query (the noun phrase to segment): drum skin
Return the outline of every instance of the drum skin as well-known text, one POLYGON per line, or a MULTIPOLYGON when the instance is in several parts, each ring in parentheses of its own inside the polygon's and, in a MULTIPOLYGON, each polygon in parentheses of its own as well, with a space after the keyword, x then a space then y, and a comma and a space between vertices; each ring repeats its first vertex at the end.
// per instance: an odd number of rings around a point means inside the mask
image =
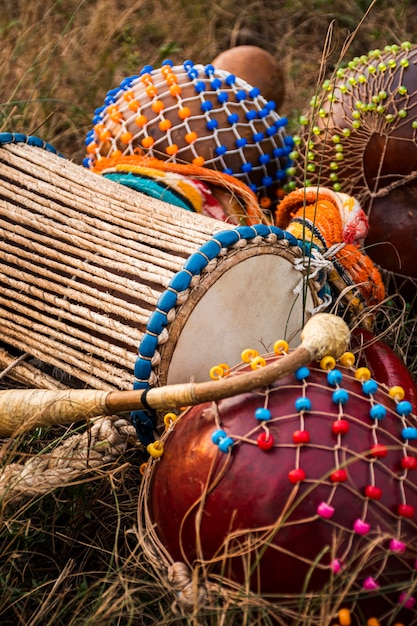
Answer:
POLYGON ((366 249, 371 258, 384 269, 406 277, 417 278, 417 265, 415 261, 415 251, 417 243, 416 181, 417 159, 416 131, 417 127, 417 47, 406 42, 399 46, 388 46, 383 50, 374 50, 349 62, 346 68, 338 70, 333 78, 323 84, 323 91, 314 101, 312 109, 305 119, 307 123, 302 131, 298 163, 298 180, 306 184, 330 186, 356 197, 368 216, 370 229, 366 241, 366 249))
POLYGON ((159 537, 174 560, 185 561, 191 565, 202 560, 206 566, 241 584, 249 578, 252 590, 265 594, 294 594, 321 589, 343 570, 355 572, 361 608, 369 617, 386 606, 380 596, 373 602, 372 585, 401 584, 392 601, 397 603, 402 586, 406 594, 414 570, 417 497, 416 484, 417 451, 415 442, 402 443, 400 432, 404 423, 395 412, 395 403, 380 387, 371 401, 388 407, 387 416, 376 425, 369 415, 371 398, 361 391, 361 383, 344 368, 338 367, 343 374, 342 388, 348 391, 349 398, 343 408, 332 399, 334 387, 326 382, 327 372, 311 366, 305 395, 311 400, 311 409, 300 414, 293 405, 303 393, 303 382, 290 375, 270 387, 268 401, 262 390, 187 409, 177 421, 172 433, 166 438, 164 455, 155 466, 150 493, 150 511, 159 537), (274 440, 273 448, 263 449, 257 442, 263 428, 261 421, 255 418, 255 411, 266 404, 271 412, 268 429, 274 440), (211 438, 219 427, 235 441, 229 452, 222 452, 211 438), (401 482, 404 486, 408 518, 401 512, 401 482), (363 560, 363 552, 379 537, 379 545, 371 550, 372 558, 363 560), (403 456, 413 459, 404 481, 403 456), (397 539, 401 541, 401 555, 391 549, 397 539), (348 422, 348 430, 342 432, 341 422, 348 422))

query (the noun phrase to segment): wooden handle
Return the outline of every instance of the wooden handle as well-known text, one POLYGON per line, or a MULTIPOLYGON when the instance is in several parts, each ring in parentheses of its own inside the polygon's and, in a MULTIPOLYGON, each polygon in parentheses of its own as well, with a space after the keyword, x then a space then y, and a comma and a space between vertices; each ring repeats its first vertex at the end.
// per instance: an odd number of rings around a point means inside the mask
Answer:
POLYGON ((338 358, 348 348, 350 337, 348 326, 340 317, 325 313, 314 315, 306 324, 301 334, 302 343, 297 349, 263 368, 218 380, 199 383, 188 383, 152 388, 147 391, 145 406, 142 390, 128 391, 70 390, 16 390, 0 391, 0 436, 4 437, 37 427, 76 422, 102 415, 123 413, 150 407, 158 411, 168 410, 218 400, 251 391, 257 388, 269 385, 304 365, 328 355, 338 358))

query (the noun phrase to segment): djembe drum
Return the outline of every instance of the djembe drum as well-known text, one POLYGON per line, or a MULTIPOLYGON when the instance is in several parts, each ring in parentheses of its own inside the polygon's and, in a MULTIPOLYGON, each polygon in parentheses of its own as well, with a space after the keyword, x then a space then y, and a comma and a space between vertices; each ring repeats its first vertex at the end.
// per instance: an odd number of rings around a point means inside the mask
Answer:
MULTIPOLYGON (((279 623, 286 623, 302 598, 309 603, 311 624, 323 624, 318 596, 327 597, 326 618, 343 611, 343 620, 350 620, 349 611, 364 623, 393 623, 394 616, 404 624, 413 624, 417 578, 416 515, 417 426, 413 405, 405 399, 402 387, 377 384, 366 367, 353 368, 354 356, 347 352, 337 365, 331 357, 298 370, 270 386, 232 398, 191 407, 177 418, 171 413, 166 415, 167 428, 153 457, 146 469, 139 510, 139 526, 148 540, 150 557, 166 568, 169 586, 191 606, 209 604, 213 585, 226 596, 228 587, 239 599, 255 593, 276 608, 279 623), (174 572, 182 571, 182 587, 174 572)), ((237 377, 253 365, 263 367, 255 350, 245 350, 242 354, 245 363, 222 374, 237 377)), ((264 355, 265 363, 286 358, 284 341, 275 344, 276 355, 264 355)))
POLYGON ((3 342, 12 350, 29 354, 56 378, 63 372, 71 377, 69 386, 85 386, 101 389, 128 389, 132 387, 134 369, 139 386, 207 379, 215 355, 226 361, 237 360, 242 333, 262 350, 269 348, 277 331, 295 341, 305 318, 329 301, 322 299, 321 289, 326 291, 325 275, 320 285, 320 272, 310 281, 308 276, 314 265, 314 258, 305 259, 300 243, 291 235, 277 228, 263 225, 236 228, 155 200, 98 176, 34 144, 13 143, 17 137, 8 137, 9 143, 0 149, 0 173, 3 182, 0 203, 1 229, 1 282, 0 325, 3 342))

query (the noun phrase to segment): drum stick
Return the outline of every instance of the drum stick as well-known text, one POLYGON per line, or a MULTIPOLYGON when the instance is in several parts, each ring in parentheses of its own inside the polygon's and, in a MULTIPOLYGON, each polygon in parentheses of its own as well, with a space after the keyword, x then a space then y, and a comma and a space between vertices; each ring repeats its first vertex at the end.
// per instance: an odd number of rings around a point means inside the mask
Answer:
POLYGON ((196 383, 184 383, 152 388, 147 390, 117 391, 87 390, 12 390, 0 391, 0 436, 9 436, 18 431, 26 431, 36 427, 76 422, 95 417, 123 413, 141 409, 168 410, 223 399, 264 387, 295 371, 300 367, 325 356, 332 356, 337 359, 347 350, 350 339, 349 328, 342 318, 331 314, 320 313, 311 317, 304 327, 301 334, 301 345, 293 351, 265 366, 256 370, 242 373, 237 376, 227 376, 219 380, 196 383))

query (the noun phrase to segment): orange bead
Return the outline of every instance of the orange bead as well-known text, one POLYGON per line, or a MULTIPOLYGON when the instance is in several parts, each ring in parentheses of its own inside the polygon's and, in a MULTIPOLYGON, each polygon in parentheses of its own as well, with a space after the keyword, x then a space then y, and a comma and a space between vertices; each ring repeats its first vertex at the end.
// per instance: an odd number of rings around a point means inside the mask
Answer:
POLYGON ((152 98, 156 96, 158 92, 156 87, 153 85, 148 85, 145 90, 145 91, 149 98, 152 98))
POLYGON ((143 138, 141 142, 141 145, 145 148, 149 148, 154 144, 154 140, 152 137, 148 136, 144 138, 143 138))
POLYGON ((172 74, 172 70, 170 66, 169 65, 165 65, 161 67, 160 71, 163 77, 165 77, 171 74, 172 74))
POLYGON ((111 153, 111 156, 114 158, 118 158, 122 156, 122 151, 117 149, 111 153))
POLYGON ((97 135, 101 135, 100 134, 105 128, 104 124, 97 124, 94 126, 94 130, 97 135))
POLYGON ((192 161, 193 164, 197 166, 203 167, 205 162, 205 161, 204 157, 200 156, 196 156, 192 161))
POLYGON ((174 84, 169 87, 169 92, 171 96, 175 97, 180 95, 182 90, 180 86, 176 84, 174 84))
POLYGON ((131 132, 127 131, 120 136, 121 141, 125 144, 127 144, 131 142, 133 138, 133 134, 131 132))
POLYGON ((111 134, 109 130, 106 129, 102 131, 99 136, 100 140, 100 141, 104 142, 111 138, 111 134))
POLYGON ((168 85, 173 85, 177 83, 178 81, 177 76, 172 72, 166 73, 165 78, 165 79, 168 85))
POLYGON ((186 134, 185 137, 186 142, 190 144, 194 142, 198 137, 198 136, 196 132, 193 131, 186 134))
POLYGON ((160 100, 155 100, 152 104, 151 106, 152 110, 156 113, 160 113, 165 107, 164 103, 160 100))
POLYGON ((90 143, 87 147, 87 153, 92 154, 94 154, 97 150, 98 147, 96 143, 90 143))
POLYGON ((135 124, 140 127, 143 127, 148 121, 147 117, 144 115, 139 115, 135 120, 135 124))
POLYGON ((114 111, 116 112, 112 112, 109 117, 110 117, 111 120, 116 123, 120 123, 121 122, 123 118, 121 113, 118 111, 114 111))
POLYGON ((166 150, 165 150, 168 155, 171 156, 175 155, 178 152, 179 148, 177 144, 174 144, 167 146, 166 150))
POLYGON ((262 209, 266 209, 270 207, 272 203, 271 199, 265 196, 261 198, 260 198, 259 202, 262 209))
POLYGON ((169 130, 172 126, 172 122, 171 121, 167 119, 164 119, 159 122, 159 127, 161 131, 165 131, 169 130))
POLYGON ((141 82, 145 85, 151 85, 153 84, 153 80, 151 75, 150 73, 146 73, 141 76, 141 82))
POLYGON ((139 101, 135 99, 132 100, 128 102, 128 107, 131 111, 135 112, 139 109, 140 105, 139 101))
POLYGON ((178 110, 178 116, 183 120, 191 116, 191 110, 187 107, 182 107, 182 108, 178 110))
POLYGON ((134 99, 134 95, 133 91, 128 91, 123 94, 123 99, 128 102, 134 99))

